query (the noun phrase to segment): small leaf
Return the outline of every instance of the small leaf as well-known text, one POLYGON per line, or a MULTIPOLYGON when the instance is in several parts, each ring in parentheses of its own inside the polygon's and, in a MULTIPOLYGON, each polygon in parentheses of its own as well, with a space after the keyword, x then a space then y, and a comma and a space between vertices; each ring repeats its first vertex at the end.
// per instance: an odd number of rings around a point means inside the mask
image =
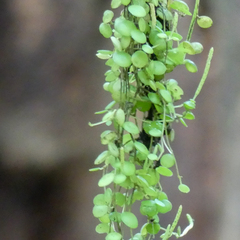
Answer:
MULTIPOLYGON (((147 53, 150 54, 154 53, 153 52, 153 51, 152 47, 147 44, 143 45, 142 46, 142 50, 147 53)), ((108 56, 109 56, 109 55, 108 54, 108 56)))
POLYGON ((168 90, 164 90, 162 89, 161 88, 160 93, 163 98, 167 103, 171 103, 172 102, 172 98, 171 94, 168 90))
POLYGON ((98 183, 99 188, 100 187, 104 187, 112 183, 114 179, 114 173, 110 172, 112 173, 108 173, 102 176, 102 179, 101 177, 98 183))
POLYGON ((116 192, 115 197, 115 201, 118 206, 123 206, 125 202, 126 197, 121 193, 120 192, 116 192))
POLYGON ((159 61, 151 61, 151 62, 153 65, 153 74, 156 75, 162 75, 166 72, 167 68, 166 68, 165 64, 159 61))
POLYGON ((173 154, 165 154, 161 157, 160 161, 161 165, 167 168, 169 168, 173 166, 175 164, 176 160, 173 154))
POLYGON ((135 174, 135 170, 136 170, 135 166, 132 162, 126 161, 124 161, 124 162, 121 169, 123 174, 127 176, 131 176, 135 174))
POLYGON ((136 27, 133 22, 130 21, 123 18, 118 18, 115 20, 114 27, 118 33, 119 33, 123 36, 129 36, 127 37, 131 36, 131 32, 136 29, 136 27))
POLYGON ((149 99, 152 103, 161 105, 161 103, 159 95, 156 93, 150 93, 152 92, 148 93, 148 97, 149 99))
POLYGON ((105 23, 101 23, 99 27, 99 30, 102 35, 106 38, 110 38, 112 34, 112 30, 110 25, 105 23))
POLYGON ((142 44, 146 42, 146 35, 144 33, 137 29, 136 29, 132 31, 131 32, 131 36, 136 42, 141 43, 142 43, 142 44))
POLYGON ((149 233, 154 235, 158 233, 159 232, 161 228, 159 224, 157 223, 148 223, 148 226, 147 224, 146 228, 148 232, 149 233))
POLYGON ((157 168, 156 167, 156 171, 160 174, 164 176, 171 177, 173 174, 173 172, 169 169, 166 167, 161 166, 157 168))
POLYGON ((186 185, 184 184, 180 184, 178 187, 179 191, 183 192, 181 193, 186 193, 190 192, 190 188, 186 185))
POLYGON ((211 18, 207 16, 199 16, 197 19, 197 21, 198 25, 202 28, 208 28, 212 26, 213 22, 211 18))
POLYGON ((126 6, 132 1, 130 0, 121 0, 122 4, 126 6))
POLYGON ((107 223, 101 223, 97 225, 95 231, 96 229, 96 232, 100 234, 107 233, 109 232, 109 224, 107 223))
POLYGON ((117 174, 116 174, 114 178, 114 183, 118 184, 123 183, 126 179, 127 178, 126 175, 125 175, 121 173, 117 174))
POLYGON ((142 6, 138 5, 130 5, 128 8, 129 12, 134 16, 139 17, 145 17, 147 13, 146 11, 142 6))
POLYGON ((107 213, 109 208, 107 207, 109 206, 103 205, 95 205, 93 208, 93 213, 94 217, 98 218, 103 216, 107 213))
POLYGON ((185 59, 184 61, 186 69, 190 72, 194 73, 198 71, 198 69, 195 63, 192 61, 188 59, 185 59))
POLYGON ((111 232, 113 233, 108 233, 108 234, 105 239, 108 240, 121 240, 122 239, 122 235, 121 234, 116 232, 111 232))
POLYGON ((170 5, 171 8, 176 10, 182 13, 190 16, 192 15, 190 11, 189 13, 189 8, 187 4, 183 1, 179 0, 174 0, 176 1, 173 1, 170 5))
POLYGON ((183 113, 183 117, 186 119, 191 120, 195 119, 195 117, 193 113, 188 111, 183 113))
POLYGON ((129 67, 131 64, 131 57, 128 53, 120 51, 116 51, 115 53, 114 51, 113 58, 114 62, 120 66, 121 67, 129 67))
POLYGON ((122 49, 121 43, 120 42, 117 38, 112 36, 111 39, 111 40, 113 44, 116 49, 116 50, 121 51, 122 49))
POLYGON ((103 15, 103 23, 109 23, 112 19, 114 15, 113 11, 109 10, 106 10, 103 15))
POLYGON ((138 68, 142 68, 148 64, 148 57, 146 53, 140 50, 135 52, 134 52, 131 58, 133 65, 137 67, 138 68))
POLYGON ((111 142, 109 143, 108 144, 108 149, 109 151, 114 157, 118 157, 119 155, 119 150, 115 143, 111 142))
POLYGON ((149 154, 149 150, 147 148, 143 143, 135 141, 134 144, 137 150, 146 155, 148 155, 149 154))
POLYGON ((148 159, 152 161, 156 161, 158 158, 159 157, 155 154, 149 154, 148 157, 148 159))
POLYGON ((123 124, 123 128, 128 132, 132 134, 139 134, 140 130, 139 132, 139 128, 132 122, 128 121, 123 124))
POLYGON ((111 7, 114 9, 118 8, 121 4, 121 0, 112 0, 111 3, 111 7))
POLYGON ((100 155, 97 155, 99 156, 95 159, 94 164, 98 165, 99 164, 100 164, 106 160, 106 159, 109 155, 109 151, 105 150, 107 151, 103 151, 100 155))
POLYGON ((133 213, 129 212, 123 212, 121 215, 121 219, 124 224, 130 228, 134 229, 138 227, 138 221, 136 217, 133 213))
POLYGON ((118 109, 115 114, 115 118, 118 124, 121 126, 124 124, 125 120, 125 114, 123 110, 122 109, 118 109))

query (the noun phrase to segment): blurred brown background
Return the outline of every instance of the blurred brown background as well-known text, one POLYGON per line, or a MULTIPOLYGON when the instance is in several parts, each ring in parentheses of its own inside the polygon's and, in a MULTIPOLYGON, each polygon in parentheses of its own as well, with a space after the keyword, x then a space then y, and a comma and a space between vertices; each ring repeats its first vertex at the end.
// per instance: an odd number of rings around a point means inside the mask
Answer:
MULTIPOLYGON (((1 0, 0 5, 0 152, 0 240, 54 240, 105 239, 95 233, 95 226, 97 222, 92 215, 92 199, 100 190, 97 186, 98 173, 89 173, 88 169, 92 167, 94 159, 103 149, 99 140, 99 135, 106 127, 89 128, 88 121, 95 122, 100 118, 92 113, 104 108, 111 98, 102 89, 106 68, 103 62, 94 57, 97 50, 111 48, 110 42, 102 37, 98 31, 103 11, 110 7, 110 0, 1 0)), ((202 54, 192 58, 198 65, 199 74, 190 74, 184 68, 179 70, 177 79, 185 92, 184 100, 191 98, 199 82, 210 46, 214 46, 215 51, 210 74, 201 94, 197 99, 196 120, 188 123, 189 127, 185 128, 179 124, 175 125, 176 137, 174 145, 184 183, 188 184, 192 191, 187 195, 178 193, 176 177, 164 182, 164 188, 171 187, 172 191, 169 196, 175 207, 173 213, 161 218, 162 226, 171 220, 179 204, 183 203, 184 213, 181 223, 183 227, 187 224, 184 216, 188 211, 195 220, 195 228, 183 239, 206 240, 240 239, 240 180, 239 176, 240 166, 239 153, 240 145, 239 126, 240 108, 240 45, 239 16, 240 4, 238 0, 227 1, 223 0, 209 1, 201 0, 200 15, 210 15, 215 23, 211 29, 203 30, 196 26, 192 40, 201 42, 206 47, 202 54)), ((180 31, 185 32, 190 19, 185 19, 181 25, 180 31)), ((188 0, 189 6, 193 9, 193 1, 188 0)))

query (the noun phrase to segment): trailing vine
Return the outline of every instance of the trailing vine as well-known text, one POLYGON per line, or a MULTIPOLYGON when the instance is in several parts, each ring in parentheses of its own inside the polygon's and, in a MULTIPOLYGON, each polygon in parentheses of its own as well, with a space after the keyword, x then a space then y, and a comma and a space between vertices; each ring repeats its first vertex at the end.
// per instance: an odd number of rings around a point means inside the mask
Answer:
POLYGON ((195 101, 207 77, 214 48, 210 49, 203 76, 195 93, 191 99, 182 103, 178 103, 183 95, 183 91, 175 79, 168 79, 168 73, 172 72, 179 65, 184 65, 188 71, 194 73, 198 70, 196 64, 185 56, 199 54, 203 49, 202 43, 190 41, 196 20, 200 27, 207 28, 212 25, 212 21, 208 16, 198 16, 199 0, 196 0, 194 11, 191 13, 187 4, 180 0, 111 0, 111 9, 122 7, 121 15, 115 19, 113 10, 106 10, 103 15, 103 20, 99 28, 101 34, 106 38, 110 38, 113 45, 113 50, 98 50, 97 57, 105 60, 109 69, 105 74, 105 82, 102 88, 111 94, 113 100, 103 110, 95 114, 104 114, 102 121, 94 124, 89 123, 90 126, 105 124, 112 128, 101 133, 101 143, 107 147, 95 160, 95 164, 100 166, 89 170, 92 171, 102 171, 102 176, 97 185, 103 189, 103 193, 97 195, 94 199, 93 215, 100 221, 95 230, 100 234, 106 233, 106 240, 122 240, 128 238, 135 240, 152 240, 158 232, 161 239, 166 240, 173 236, 177 238, 184 236, 193 226, 193 219, 187 214, 189 224, 183 231, 177 226, 183 207, 180 205, 173 222, 166 226, 162 226, 158 216, 168 212, 173 208, 165 190, 161 185, 160 176, 170 177, 174 174, 171 168, 175 166, 177 176, 179 180, 178 188, 180 192, 187 193, 191 190, 183 182, 171 144, 174 138, 174 130, 171 123, 180 122, 187 127, 185 120, 191 120, 195 118, 192 112, 195 107, 195 101), (185 41, 177 29, 179 16, 192 16, 188 33, 185 41), (139 228, 138 219, 132 211, 132 207, 135 202, 140 202, 140 213, 146 217, 146 223, 139 228))

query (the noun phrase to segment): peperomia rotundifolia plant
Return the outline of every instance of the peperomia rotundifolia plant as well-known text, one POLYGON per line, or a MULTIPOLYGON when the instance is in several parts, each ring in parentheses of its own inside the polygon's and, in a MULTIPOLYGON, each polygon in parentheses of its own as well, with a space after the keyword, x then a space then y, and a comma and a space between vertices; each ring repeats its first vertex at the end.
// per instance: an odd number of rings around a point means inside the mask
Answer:
POLYGON ((122 8, 121 15, 115 18, 113 10, 106 10, 103 15, 103 20, 99 28, 101 34, 106 38, 110 38, 113 45, 112 50, 99 50, 97 55, 100 59, 104 59, 109 69, 105 74, 104 90, 111 94, 113 101, 108 104, 103 111, 95 113, 104 115, 101 122, 88 125, 93 126, 104 124, 112 127, 101 134, 101 143, 107 147, 96 159, 94 163, 101 166, 89 170, 92 171, 102 171, 102 176, 97 185, 103 189, 103 193, 97 195, 94 199, 93 215, 100 220, 95 230, 100 234, 106 234, 106 240, 122 240, 126 239, 139 240, 151 240, 158 234, 163 240, 167 240, 172 236, 178 238, 184 236, 193 226, 193 219, 187 214, 189 224, 183 231, 177 226, 183 207, 180 204, 174 221, 166 226, 162 226, 159 216, 167 213, 172 209, 172 205, 167 195, 168 190, 162 187, 160 177, 170 177, 174 174, 171 167, 175 167, 175 171, 179 181, 178 188, 180 192, 187 193, 191 190, 182 180, 171 144, 174 138, 174 131, 171 123, 180 122, 187 127, 185 120, 191 120, 195 118, 192 112, 195 107, 195 101, 207 77, 214 48, 210 49, 204 72, 193 98, 181 103, 183 92, 176 79, 168 79, 168 73, 173 72, 178 65, 184 65, 188 71, 194 73, 198 70, 196 64, 187 57, 193 55, 201 53, 203 49, 202 43, 190 41, 196 20, 200 27, 207 28, 213 24, 211 18, 198 15, 199 0, 196 0, 194 11, 191 13, 187 4, 181 0, 111 0, 111 9, 122 8), (186 15, 191 16, 191 20, 186 39, 178 32, 178 18, 186 15), (135 202, 140 202, 139 212, 145 217, 146 223, 139 227, 138 219, 133 211, 132 207, 135 202))

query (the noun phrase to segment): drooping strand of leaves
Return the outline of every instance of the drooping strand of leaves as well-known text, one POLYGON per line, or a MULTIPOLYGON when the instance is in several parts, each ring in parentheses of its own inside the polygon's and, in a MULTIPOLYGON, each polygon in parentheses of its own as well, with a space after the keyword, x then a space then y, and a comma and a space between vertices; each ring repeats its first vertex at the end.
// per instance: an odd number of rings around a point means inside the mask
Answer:
POLYGON ((105 124, 111 128, 100 135, 101 143, 107 147, 95 160, 94 164, 101 166, 91 169, 91 171, 102 171, 102 176, 97 185, 103 189, 103 193, 97 195, 94 199, 93 215, 100 221, 95 230, 100 234, 106 234, 105 240, 117 240, 126 239, 127 235, 131 239, 138 240, 153 239, 156 234, 160 233, 160 237, 165 240, 169 239, 171 236, 182 237, 193 227, 193 219, 187 214, 189 224, 182 233, 179 227, 175 230, 182 211, 181 205, 172 223, 165 227, 160 224, 159 216, 172 210, 172 205, 160 182, 160 176, 170 177, 174 174, 171 169, 174 165, 179 182, 178 188, 180 192, 187 193, 191 190, 182 181, 175 156, 170 144, 174 138, 174 131, 171 123, 180 122, 187 127, 185 120, 191 120, 195 118, 192 112, 195 107, 195 98, 199 93, 206 79, 212 57, 213 49, 211 49, 204 73, 194 98, 179 104, 183 91, 179 85, 177 80, 168 78, 168 73, 173 71, 179 65, 184 65, 188 71, 193 73, 198 71, 196 64, 185 56, 199 54, 204 50, 200 42, 190 42, 194 24, 196 20, 200 27, 206 28, 212 26, 212 20, 205 16, 198 16, 199 0, 196 1, 193 16, 187 4, 180 0, 171 1, 163 0, 111 0, 111 10, 106 10, 103 14, 103 20, 99 28, 101 34, 106 38, 110 38, 114 48, 107 50, 98 50, 97 57, 106 60, 106 64, 109 68, 105 74, 104 90, 111 94, 113 101, 107 105, 103 111, 97 112, 97 114, 104 114, 101 122, 88 125, 93 126, 105 124), (177 30, 178 20, 179 15, 192 17, 186 41, 177 30), (140 213, 146 217, 146 223, 139 229, 137 216, 132 212, 132 206, 136 201, 140 201, 140 213), (114 17, 113 9, 122 8, 120 16, 114 17))

